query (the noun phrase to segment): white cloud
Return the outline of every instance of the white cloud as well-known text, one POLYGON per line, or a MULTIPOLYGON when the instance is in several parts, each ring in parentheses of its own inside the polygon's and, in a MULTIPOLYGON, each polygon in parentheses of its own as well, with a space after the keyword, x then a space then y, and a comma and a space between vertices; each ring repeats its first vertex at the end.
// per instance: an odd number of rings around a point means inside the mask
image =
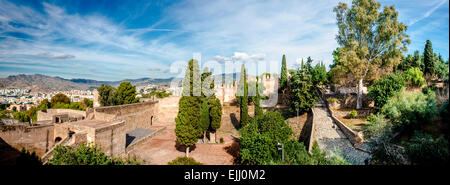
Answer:
POLYGON ((420 21, 427 18, 434 12, 439 8, 445 3, 449 1, 447 0, 440 0, 440 1, 433 5, 433 7, 426 12, 420 17, 415 18, 411 20, 410 21, 408 25, 409 26, 411 26, 420 21))
POLYGON ((167 12, 169 17, 179 23, 180 29, 193 35, 188 40, 189 43, 196 43, 196 47, 201 49, 207 54, 215 56, 214 59, 218 61, 229 61, 233 59, 244 59, 251 56, 240 55, 237 52, 231 59, 223 56, 236 51, 240 51, 243 53, 260 53, 265 54, 264 60, 275 61, 281 61, 282 54, 286 54, 287 62, 291 64, 294 63, 296 58, 310 56, 314 59, 322 60, 330 63, 332 60, 331 51, 337 47, 335 36, 337 32, 337 27, 335 23, 335 16, 332 11, 333 7, 337 5, 337 1, 230 1, 219 0, 217 1, 205 1, 202 0, 185 2, 174 6, 167 12))
POLYGON ((68 59, 75 58, 75 56, 70 54, 52 54, 49 52, 42 52, 38 54, 36 55, 38 56, 51 58, 49 59, 68 59))
MULTIPOLYGON (((0 0, 0 37, 6 37, 0 43, 0 59, 8 59, 11 61, 29 61, 24 59, 19 59, 16 57, 30 57, 35 55, 52 59, 76 59, 80 68, 69 68, 73 70, 93 71, 87 68, 93 65, 99 67, 97 74, 102 72, 102 66, 107 66, 110 68, 115 68, 117 74, 115 78, 120 79, 122 75, 129 77, 139 77, 153 75, 168 77, 168 73, 150 74, 145 69, 149 67, 162 68, 168 68, 168 64, 163 63, 182 59, 186 59, 189 55, 188 51, 170 42, 159 42, 157 38, 153 40, 143 39, 140 35, 145 33, 156 31, 170 32, 174 30, 154 28, 129 29, 111 21, 107 18, 97 14, 90 15, 68 14, 66 10, 51 4, 43 3, 44 13, 38 12, 28 7, 16 5, 7 1, 0 0), (14 37, 5 35, 8 32, 14 32, 29 35, 30 39, 14 37), (14 24, 21 24, 15 27, 14 24), (126 68, 127 72, 123 72, 126 68)), ((60 65, 54 67, 67 67, 65 63, 54 64, 50 64, 46 61, 36 60, 42 64, 55 65, 60 65)))

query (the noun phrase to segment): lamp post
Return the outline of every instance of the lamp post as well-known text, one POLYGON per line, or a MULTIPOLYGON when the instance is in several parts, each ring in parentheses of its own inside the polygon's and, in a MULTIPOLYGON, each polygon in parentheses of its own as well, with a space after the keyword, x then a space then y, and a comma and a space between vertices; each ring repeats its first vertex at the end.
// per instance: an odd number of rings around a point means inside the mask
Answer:
POLYGON ((281 150, 282 152, 282 160, 284 163, 284 145, 282 143, 278 143, 278 146, 282 146, 277 148, 279 149, 277 150, 281 150))

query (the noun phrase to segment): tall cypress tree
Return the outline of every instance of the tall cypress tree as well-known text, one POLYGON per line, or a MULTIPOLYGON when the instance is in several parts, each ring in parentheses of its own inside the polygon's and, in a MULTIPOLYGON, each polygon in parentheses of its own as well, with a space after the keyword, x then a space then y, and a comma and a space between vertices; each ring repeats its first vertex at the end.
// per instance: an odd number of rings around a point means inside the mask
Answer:
POLYGON ((212 74, 207 67, 205 67, 202 74, 201 74, 202 92, 202 97, 211 97, 209 96, 215 97, 215 92, 214 88, 215 84, 214 83, 214 79, 212 78, 212 74))
POLYGON ((280 84, 281 90, 284 90, 287 86, 287 80, 288 82, 287 73, 286 60, 285 55, 283 55, 282 60, 281 75, 280 80, 280 84))
POLYGON ((187 67, 185 78, 183 81, 183 95, 179 102, 179 109, 177 117, 175 119, 176 125, 175 132, 178 142, 182 145, 186 146, 186 156, 189 157, 189 148, 197 142, 199 137, 202 135, 202 129, 200 125, 201 115, 201 87, 200 76, 198 68, 198 62, 193 59, 189 61, 188 69, 187 67))
POLYGON ((432 44, 430 40, 427 40, 426 43, 423 56, 424 62, 424 74, 430 75, 434 75, 435 73, 435 64, 434 53, 432 48, 432 44))
POLYGON ((202 128, 203 134, 203 143, 206 135, 206 132, 210 126, 211 121, 210 120, 210 107, 208 103, 208 98, 204 98, 201 109, 201 122, 200 127, 202 128))
POLYGON ((240 122, 241 126, 243 126, 247 125, 248 121, 248 85, 246 81, 247 77, 246 78, 246 73, 244 63, 241 68, 241 75, 240 84, 240 88, 243 92, 242 97, 240 101, 240 122))
POLYGON ((256 77, 256 94, 254 102, 255 107, 254 110, 254 116, 255 118, 263 115, 263 110, 260 103, 261 98, 260 95, 259 90, 259 86, 258 77, 256 77))
POLYGON ((210 115, 211 123, 210 125, 212 130, 214 130, 215 138, 217 143, 217 137, 216 132, 217 134, 217 129, 219 129, 221 125, 221 120, 223 112, 222 111, 222 107, 219 99, 217 98, 209 98, 210 110, 210 115))

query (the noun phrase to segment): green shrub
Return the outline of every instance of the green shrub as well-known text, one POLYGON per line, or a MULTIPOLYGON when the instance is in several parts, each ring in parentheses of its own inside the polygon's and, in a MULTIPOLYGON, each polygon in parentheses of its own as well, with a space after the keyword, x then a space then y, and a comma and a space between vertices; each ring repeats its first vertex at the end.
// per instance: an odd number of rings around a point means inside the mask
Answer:
POLYGON ((402 143, 408 156, 409 160, 412 164, 427 165, 444 165, 448 164, 449 160, 449 154, 448 141, 442 136, 435 139, 428 134, 424 134, 420 132, 415 132, 414 137, 409 141, 402 143))
POLYGON ((30 121, 30 117, 28 116, 26 112, 14 112, 13 114, 13 118, 19 120, 19 122, 28 122, 30 121))
POLYGON ((279 112, 274 112, 268 111, 263 116, 256 118, 251 118, 249 124, 244 127, 239 131, 241 135, 240 140, 240 158, 242 164, 258 165, 263 164, 277 165, 281 164, 296 165, 319 165, 342 164, 347 164, 344 159, 337 157, 326 157, 326 153, 324 151, 320 150, 316 142, 313 148, 312 156, 303 144, 293 139, 293 133, 291 129, 279 112), (284 145, 285 160, 282 161, 281 151, 278 150, 278 143, 283 143, 284 145))
POLYGON ((436 102, 434 96, 424 94, 420 92, 408 92, 403 89, 397 94, 388 101, 386 105, 382 108, 382 112, 391 120, 394 127, 394 129, 409 128, 417 128, 424 124, 430 124, 437 112, 436 109, 436 102))
POLYGON ((222 138, 220 138, 220 143, 224 143, 224 139, 222 138))
POLYGON ((241 162, 244 164, 263 164, 269 161, 281 159, 281 153, 277 149, 277 143, 285 143, 292 138, 293 134, 291 129, 284 119, 281 113, 277 112, 267 111, 261 116, 255 118, 251 118, 248 125, 242 128, 240 131, 241 136, 240 141, 240 148, 241 162))
POLYGON ((356 110, 352 110, 349 114, 349 117, 353 119, 357 117, 357 111, 356 110))
POLYGON ((198 162, 194 159, 190 157, 178 157, 172 161, 167 164, 170 165, 203 165, 199 162, 198 162))
POLYGON ((110 157, 103 153, 96 145, 90 145, 82 144, 75 148, 69 146, 65 146, 57 145, 54 150, 53 158, 49 160, 49 164, 56 165, 140 165, 135 156, 132 160, 129 156, 125 159, 110 157))
POLYGON ((372 137, 381 135, 385 129, 387 125, 387 123, 384 117, 386 117, 385 116, 381 114, 376 114, 378 115, 369 115, 371 116, 367 117, 367 121, 370 123, 365 130, 365 135, 363 136, 370 138, 372 137))
POLYGON ((375 81, 373 85, 369 87, 369 92, 368 94, 375 103, 375 106, 379 108, 383 107, 389 99, 389 98, 393 96, 398 92, 404 87, 405 87, 405 83, 403 78, 401 75, 389 74, 375 81))
POLYGON ((366 121, 370 123, 375 121, 376 117, 377 116, 372 114, 370 115, 366 118, 366 121))
POLYGON ((422 86, 425 82, 425 79, 423 78, 423 74, 421 70, 419 68, 415 67, 414 68, 410 68, 402 73, 404 79, 411 85, 418 87, 422 86))

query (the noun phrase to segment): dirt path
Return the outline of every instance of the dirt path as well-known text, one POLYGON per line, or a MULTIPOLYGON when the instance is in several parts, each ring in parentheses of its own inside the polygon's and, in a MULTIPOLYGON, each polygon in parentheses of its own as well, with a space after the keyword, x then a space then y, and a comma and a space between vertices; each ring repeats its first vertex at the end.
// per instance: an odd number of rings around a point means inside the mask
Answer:
POLYGON ((327 151, 327 155, 333 155, 337 150, 341 156, 342 156, 349 162, 353 164, 364 164, 364 160, 370 157, 368 153, 355 149, 347 138, 332 119, 327 109, 325 104, 321 98, 313 109, 315 114, 313 115, 315 116, 313 122, 315 129, 314 137, 318 144, 321 149, 327 151))

